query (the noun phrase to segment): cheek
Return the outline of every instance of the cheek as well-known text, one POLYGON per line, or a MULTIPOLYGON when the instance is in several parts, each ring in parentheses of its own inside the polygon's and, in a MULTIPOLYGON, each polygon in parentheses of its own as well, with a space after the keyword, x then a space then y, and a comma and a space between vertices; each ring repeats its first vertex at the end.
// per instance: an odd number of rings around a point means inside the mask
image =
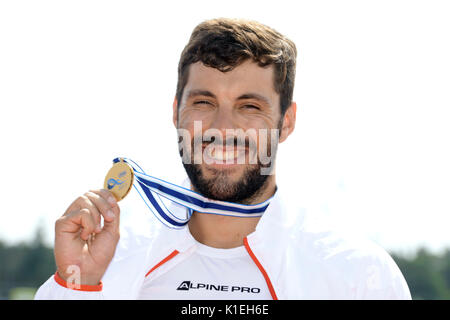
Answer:
POLYGON ((238 124, 243 128, 268 129, 273 128, 277 128, 279 116, 278 112, 275 112, 275 110, 265 110, 264 112, 245 111, 237 112, 236 111, 235 118, 239 120, 235 123, 238 124))
POLYGON ((270 119, 266 119, 263 117, 246 117, 240 124, 240 126, 244 129, 255 129, 257 130, 262 129, 269 128, 271 127, 271 123, 270 119))
POLYGON ((199 122, 204 127, 208 125, 211 121, 211 114, 208 112, 201 112, 197 110, 190 110, 188 111, 180 112, 179 119, 179 127, 192 131, 194 130, 194 125, 197 121, 197 126, 199 122))
POLYGON ((259 144, 265 144, 268 139, 270 142, 270 135, 273 134, 273 129, 277 129, 277 124, 272 118, 266 117, 256 117, 254 118, 249 118, 243 125, 243 129, 248 132, 252 131, 256 132, 256 138, 254 133, 253 137, 252 135, 253 140, 257 143, 258 149, 260 149, 259 144))

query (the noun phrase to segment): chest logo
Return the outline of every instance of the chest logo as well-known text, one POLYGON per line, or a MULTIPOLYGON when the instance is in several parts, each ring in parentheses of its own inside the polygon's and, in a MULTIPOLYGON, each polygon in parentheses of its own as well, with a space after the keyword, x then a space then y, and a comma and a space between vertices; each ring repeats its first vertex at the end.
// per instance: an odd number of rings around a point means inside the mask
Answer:
POLYGON ((261 292, 261 289, 256 287, 234 286, 224 285, 220 285, 199 283, 195 283, 191 281, 182 281, 176 290, 186 291, 191 290, 199 289, 200 290, 219 291, 226 292, 239 292, 243 293, 245 292, 250 293, 254 293, 256 294, 261 292))

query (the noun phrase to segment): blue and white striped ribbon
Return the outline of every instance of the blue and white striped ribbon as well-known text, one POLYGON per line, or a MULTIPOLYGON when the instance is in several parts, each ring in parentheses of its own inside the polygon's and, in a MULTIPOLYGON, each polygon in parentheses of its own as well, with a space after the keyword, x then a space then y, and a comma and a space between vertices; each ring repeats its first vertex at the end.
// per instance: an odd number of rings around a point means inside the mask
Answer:
POLYGON ((122 160, 131 166, 135 177, 133 185, 146 204, 159 221, 168 227, 178 229, 183 228, 188 222, 194 211, 205 213, 238 217, 261 217, 269 205, 272 197, 263 202, 252 205, 248 205, 209 199, 194 191, 145 174, 141 167, 130 159, 124 158, 116 158, 112 161, 115 163, 122 160))

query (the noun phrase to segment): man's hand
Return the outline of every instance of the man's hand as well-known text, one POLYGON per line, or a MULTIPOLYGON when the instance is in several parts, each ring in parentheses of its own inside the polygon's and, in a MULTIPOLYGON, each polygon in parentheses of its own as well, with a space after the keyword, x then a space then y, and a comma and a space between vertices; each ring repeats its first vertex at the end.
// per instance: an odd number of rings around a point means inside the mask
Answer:
POLYGON ((81 285, 98 285, 110 262, 113 256, 120 236, 119 231, 120 209, 112 193, 104 189, 92 190, 77 198, 68 208, 62 217, 57 220, 55 224, 55 243, 54 250, 57 269, 59 276, 65 280, 68 279, 75 267, 79 268, 81 277, 81 285), (101 226, 101 217, 103 217, 104 226, 101 226))

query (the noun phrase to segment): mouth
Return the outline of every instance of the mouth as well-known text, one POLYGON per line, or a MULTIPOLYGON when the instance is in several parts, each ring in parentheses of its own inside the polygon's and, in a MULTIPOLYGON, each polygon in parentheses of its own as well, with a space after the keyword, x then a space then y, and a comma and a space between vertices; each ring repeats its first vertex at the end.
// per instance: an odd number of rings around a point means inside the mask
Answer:
POLYGON ((209 145, 210 146, 203 145, 202 151, 204 163, 208 166, 214 167, 220 169, 224 169, 235 168, 239 165, 245 164, 248 153, 248 148, 242 147, 231 147, 225 148, 221 146, 217 146, 209 145))

